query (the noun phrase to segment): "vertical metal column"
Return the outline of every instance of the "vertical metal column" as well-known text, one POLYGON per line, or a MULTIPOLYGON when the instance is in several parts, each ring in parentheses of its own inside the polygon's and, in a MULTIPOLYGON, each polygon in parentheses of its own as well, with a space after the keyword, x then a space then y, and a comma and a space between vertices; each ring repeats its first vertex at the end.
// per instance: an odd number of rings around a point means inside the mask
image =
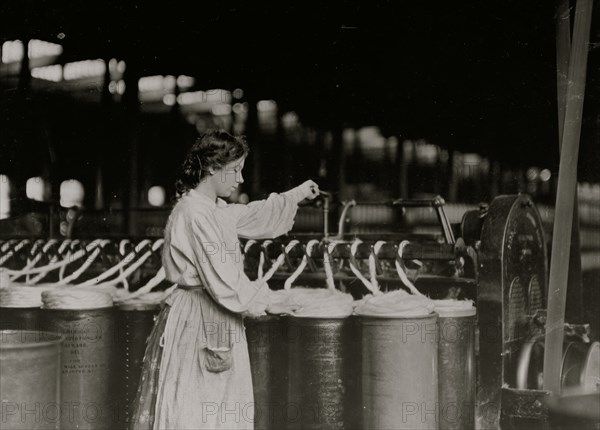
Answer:
POLYGON ((589 34, 591 25, 592 0, 578 0, 575 18, 573 44, 570 54, 565 118, 563 131, 553 235, 552 252, 549 282, 548 313, 546 328, 546 346, 544 356, 544 388, 556 395, 560 393, 560 376, 562 360, 563 331, 567 286, 574 203, 573 196, 576 192, 577 178, 577 167, 585 85, 589 34))
POLYGON ((125 208, 125 227, 128 235, 136 235, 136 221, 131 212, 139 205, 139 115, 140 111, 138 82, 139 74, 134 61, 127 61, 127 68, 124 75, 125 85, 125 91, 122 98, 125 124, 124 125, 124 138, 127 149, 128 165, 128 179, 123 203, 125 208))
MULTIPOLYGON (((568 81, 569 57, 571 46, 571 28, 570 21, 569 0, 560 0, 557 8, 556 27, 557 69, 557 96, 559 143, 559 153, 562 146, 562 141, 565 116, 568 81)), ((569 322, 582 322, 583 312, 582 278, 578 200, 578 193, 574 192, 574 207, 572 227, 569 264, 568 293, 566 305, 566 317, 569 322)))

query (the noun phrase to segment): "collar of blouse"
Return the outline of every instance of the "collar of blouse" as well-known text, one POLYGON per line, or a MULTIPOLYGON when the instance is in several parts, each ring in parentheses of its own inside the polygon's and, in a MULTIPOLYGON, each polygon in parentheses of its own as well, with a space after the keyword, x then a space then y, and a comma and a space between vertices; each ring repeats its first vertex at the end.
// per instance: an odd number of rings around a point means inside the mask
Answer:
POLYGON ((226 207, 227 203, 223 200, 221 198, 217 198, 216 202, 205 195, 201 193, 194 189, 191 189, 185 196, 190 199, 195 203, 206 205, 212 209, 219 207, 226 207))

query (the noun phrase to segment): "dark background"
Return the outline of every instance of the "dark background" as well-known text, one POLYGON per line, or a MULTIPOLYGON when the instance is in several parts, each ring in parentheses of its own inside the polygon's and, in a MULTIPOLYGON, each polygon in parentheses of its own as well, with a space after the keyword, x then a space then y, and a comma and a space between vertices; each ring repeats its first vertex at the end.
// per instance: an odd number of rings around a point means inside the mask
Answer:
MULTIPOLYGON (((229 2, 171 2, 153 5, 149 2, 106 0, 100 2, 5 0, 0 4, 0 41, 35 38, 60 43, 64 48, 59 63, 94 58, 116 58, 127 63, 125 82, 137 82, 138 77, 159 74, 194 76, 197 88, 244 88, 245 100, 276 99, 281 113, 290 110, 297 112, 303 124, 321 131, 376 124, 385 136, 396 136, 401 140, 423 138, 451 151, 475 152, 498 162, 504 168, 525 169, 532 165, 558 170, 558 140, 556 79, 555 4, 547 1, 485 1, 445 2, 370 1, 359 6, 347 1, 289 3, 229 2)), ((171 186, 175 170, 196 134, 177 113, 136 115, 136 93, 128 90, 120 104, 88 102, 84 93, 21 90, 10 77, 0 75, 0 117, 1 173, 24 178, 44 172, 57 184, 63 178, 80 177, 87 189, 94 184, 97 165, 103 166, 106 192, 124 195, 131 170, 132 143, 138 154, 140 190, 144 180, 171 186)), ((579 181, 600 182, 600 139, 600 30, 597 3, 592 26, 579 163, 579 181)), ((300 167, 282 182, 276 172, 265 178, 274 190, 316 174, 312 147, 299 150, 300 167)), ((249 129, 250 143, 265 150, 265 167, 278 167, 285 149, 249 129)))

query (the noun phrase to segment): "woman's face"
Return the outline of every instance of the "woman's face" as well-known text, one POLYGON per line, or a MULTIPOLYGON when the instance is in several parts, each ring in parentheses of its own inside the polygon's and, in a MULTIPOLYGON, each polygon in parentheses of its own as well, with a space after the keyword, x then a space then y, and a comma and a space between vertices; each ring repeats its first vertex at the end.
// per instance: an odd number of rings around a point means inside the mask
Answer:
POLYGON ((238 186, 244 182, 242 171, 245 161, 245 157, 229 163, 225 165, 222 169, 216 170, 214 175, 212 175, 213 184, 215 188, 218 197, 229 197, 238 186))

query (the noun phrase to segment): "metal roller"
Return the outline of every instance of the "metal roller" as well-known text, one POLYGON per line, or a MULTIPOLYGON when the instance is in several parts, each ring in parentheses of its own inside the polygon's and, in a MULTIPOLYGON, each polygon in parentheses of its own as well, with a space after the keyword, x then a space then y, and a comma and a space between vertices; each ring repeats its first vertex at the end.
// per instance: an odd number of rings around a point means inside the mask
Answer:
POLYGON ((116 410, 119 421, 125 429, 130 421, 134 401, 136 397, 147 341, 154 324, 155 318, 160 310, 160 304, 144 303, 124 303, 117 306, 118 334, 118 348, 119 364, 117 368, 121 373, 116 391, 119 401, 116 410))
POLYGON ((329 318, 306 318, 288 317, 287 322, 287 334, 289 345, 289 386, 286 419, 287 429, 343 429, 360 428, 357 405, 357 376, 359 361, 359 352, 355 341, 357 337, 355 332, 356 326, 350 318, 333 319, 329 318))
POLYGON ((419 318, 381 318, 360 316, 362 348, 362 383, 363 429, 438 429, 438 380, 437 313, 419 318))
POLYGON ((476 378, 475 349, 475 335, 476 319, 475 308, 470 312, 461 314, 460 312, 441 314, 438 319, 438 372, 439 394, 439 430, 451 430, 473 429, 475 424, 476 378))
POLYGON ((61 413, 60 385, 61 381, 61 345, 64 339, 60 334, 47 332, 33 331, 1 330, 0 335, 0 395, 2 402, 1 427, 5 429, 26 430, 36 429, 40 430, 66 428, 60 427, 61 413))
MULTIPOLYGON (((562 390, 577 389, 585 391, 600 391, 600 342, 587 343, 573 340, 564 342, 561 375, 561 386, 562 390)), ((516 377, 516 388, 523 390, 541 390, 543 385, 544 336, 537 336, 525 342, 519 356, 516 377)))
POLYGON ((74 310, 42 309, 39 324, 46 330, 61 333, 65 338, 62 349, 63 356, 61 386, 61 406, 62 410, 60 428, 69 429, 115 429, 115 380, 118 361, 118 343, 116 337, 116 312, 114 307, 96 309, 74 310))
POLYGON ((285 428, 288 400, 287 402, 288 372, 287 363, 288 355, 287 336, 285 330, 284 317, 272 315, 257 317, 248 317, 244 318, 252 376, 255 408, 254 423, 254 429, 268 429, 279 430, 285 428))

